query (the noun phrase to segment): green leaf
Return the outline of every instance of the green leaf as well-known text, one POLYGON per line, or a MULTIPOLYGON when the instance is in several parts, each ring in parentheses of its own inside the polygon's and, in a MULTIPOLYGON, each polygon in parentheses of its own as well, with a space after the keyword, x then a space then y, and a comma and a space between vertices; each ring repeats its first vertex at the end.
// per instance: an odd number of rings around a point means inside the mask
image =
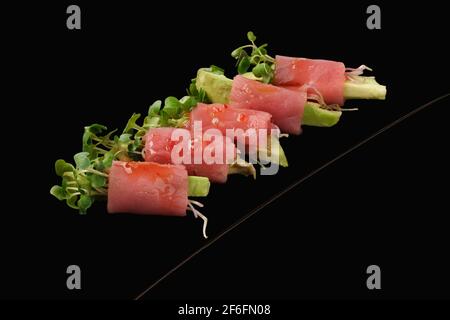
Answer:
POLYGON ((62 176, 67 172, 73 172, 75 169, 73 165, 64 161, 65 160, 60 159, 55 162, 55 171, 58 176, 62 176))
POLYGON ((262 75, 262 81, 265 83, 271 83, 274 76, 274 72, 272 68, 269 67, 264 69, 267 71, 262 75))
POLYGON ((64 190, 61 186, 55 185, 50 190, 50 194, 57 198, 59 200, 63 200, 67 198, 67 195, 64 190))
POLYGON ((194 97, 198 97, 199 92, 198 92, 196 84, 196 79, 192 79, 188 89, 187 91, 188 95, 194 97))
MULTIPOLYGON (((84 152, 88 152, 89 154, 89 158, 93 160, 93 159, 97 158, 98 154, 98 152, 96 149, 96 142, 100 139, 96 136, 107 130, 107 127, 99 124, 93 124, 85 127, 82 139, 82 151, 84 152)), ((107 134, 107 136, 103 138, 107 140, 108 136, 107 134)))
POLYGON ((175 117, 177 116, 179 112, 182 107, 182 105, 178 99, 174 97, 167 97, 165 100, 165 102, 163 110, 166 115, 170 118, 175 117))
POLYGON ((262 76, 262 82, 267 84, 271 82, 272 80, 272 76, 270 74, 266 74, 262 76))
POLYGON ((92 125, 85 127, 85 131, 87 131, 96 135, 98 135, 102 133, 102 132, 107 130, 107 127, 103 125, 99 124, 92 124, 92 125))
POLYGON ((86 195, 81 195, 79 201, 78 199, 77 205, 80 211, 80 214, 86 214, 87 209, 92 206, 93 201, 90 196, 86 195))
POLYGON ((247 33, 247 37, 249 41, 254 42, 256 39, 256 37, 252 31, 250 31, 247 33))
POLYGON ((128 134, 121 134, 119 137, 118 142, 122 143, 123 144, 127 144, 131 142, 131 138, 132 134, 126 133, 128 134))
POLYGON ((140 138, 138 138, 132 141, 132 142, 128 144, 128 148, 127 148, 129 152, 133 152, 142 145, 140 143, 140 138))
POLYGON ((248 56, 244 56, 240 61, 238 67, 238 72, 239 74, 243 74, 247 72, 247 71, 250 66, 250 60, 248 56))
POLYGON ((106 177, 94 174, 90 176, 90 180, 92 187, 97 188, 101 188, 105 186, 106 184, 106 177))
POLYGON ((79 209, 76 203, 78 199, 78 195, 71 195, 70 197, 66 199, 66 204, 73 209, 79 209))
POLYGON ((187 97, 182 103, 182 107, 183 111, 188 112, 192 110, 192 108, 196 106, 197 105, 197 101, 196 98, 192 97, 187 97))
POLYGON ((76 170, 71 164, 68 164, 68 168, 69 166, 73 169, 72 170, 68 170, 63 173, 63 179, 68 179, 66 180, 71 181, 75 180, 75 176, 76 170))
POLYGON ((144 121, 144 127, 147 128, 152 128, 159 127, 160 121, 161 116, 155 116, 153 117, 146 117, 144 121))
POLYGON ((83 145, 82 150, 83 152, 87 152, 89 154, 89 158, 92 159, 94 159, 98 157, 98 152, 95 148, 95 145, 91 144, 85 144, 87 145, 83 145))
POLYGON ((207 103, 210 102, 207 97, 206 92, 203 88, 200 88, 198 96, 198 100, 199 102, 203 102, 207 103))
POLYGON ((168 114, 163 110, 166 108, 164 108, 161 113, 159 121, 159 126, 164 127, 168 126, 168 122, 169 118, 168 114))
POLYGON ((92 147, 92 137, 91 139, 92 134, 89 130, 88 127, 85 127, 85 131, 84 131, 82 139, 82 143, 83 151, 89 151, 85 149, 93 148, 92 147))
POLYGON ((96 158, 93 162, 92 165, 94 169, 99 171, 102 172, 105 170, 105 167, 104 167, 102 159, 104 157, 100 157, 96 158))
POLYGON ((188 121, 189 121, 189 117, 188 116, 184 116, 178 119, 169 119, 168 121, 168 125, 171 127, 185 128, 188 121))
MULTIPOLYGON (((91 188, 91 183, 88 177, 87 177, 83 175, 78 175, 76 180, 78 184, 79 188, 83 189, 88 190, 91 188)), ((81 189, 80 191, 82 191, 81 189)))
POLYGON ((74 160, 77 168, 81 169, 85 169, 89 167, 91 163, 89 157, 89 153, 87 152, 81 152, 74 155, 74 160))
POLYGON ((123 133, 131 133, 133 129, 137 128, 136 127, 136 121, 140 118, 141 114, 135 113, 133 113, 133 114, 129 120, 128 121, 126 125, 124 131, 123 129, 123 133))
POLYGON ((148 114, 150 116, 157 116, 159 113, 161 108, 162 102, 161 100, 157 100, 149 107, 148 114))
POLYGON ((135 139, 133 143, 129 145, 129 151, 136 151, 140 149, 141 149, 142 145, 142 137, 139 136, 135 136, 135 139))
POLYGON ((267 55, 267 51, 266 47, 269 45, 267 44, 268 43, 264 44, 259 47, 258 48, 259 52, 263 55, 267 55))
POLYGON ((170 96, 165 99, 165 103, 164 107, 168 107, 170 108, 174 107, 178 107, 182 104, 181 103, 176 97, 170 96))
POLYGON ((221 68, 217 66, 213 65, 211 65, 210 68, 211 72, 215 74, 222 75, 224 75, 224 69, 221 68))
POLYGON ((106 153, 103 158, 103 164, 105 168, 110 168, 114 159, 114 155, 112 151, 110 151, 106 153))
POLYGON ((237 59, 241 56, 241 52, 242 52, 245 50, 241 47, 240 47, 236 49, 231 52, 231 56, 236 59, 237 59))
POLYGON ((195 98, 197 104, 199 102, 203 102, 207 103, 209 102, 205 92, 202 88, 198 89, 196 85, 196 79, 193 79, 187 91, 189 96, 195 98))
POLYGON ((250 64, 252 65, 256 65, 260 63, 261 61, 261 56, 257 55, 252 55, 250 58, 250 64))
POLYGON ((257 64, 252 70, 253 74, 257 77, 262 77, 267 74, 266 68, 266 64, 264 63, 259 63, 261 64, 257 64))
POLYGON ((241 50, 238 57, 235 59, 237 59, 236 66, 240 66, 239 65, 244 58, 247 57, 248 57, 248 55, 246 51, 245 50, 241 50))

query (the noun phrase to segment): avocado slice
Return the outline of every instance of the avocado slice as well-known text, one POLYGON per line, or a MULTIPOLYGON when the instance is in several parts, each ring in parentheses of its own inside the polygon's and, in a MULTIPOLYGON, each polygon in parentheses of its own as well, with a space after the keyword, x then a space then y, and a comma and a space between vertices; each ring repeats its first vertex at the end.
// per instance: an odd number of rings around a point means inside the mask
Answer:
POLYGON ((345 99, 368 99, 385 100, 386 94, 386 86, 380 85, 375 79, 375 77, 359 76, 354 76, 354 81, 349 80, 345 81, 344 86, 344 95, 345 99))
POLYGON ((319 104, 313 102, 307 101, 304 108, 304 112, 302 120, 302 124, 305 125, 323 127, 330 127, 336 125, 342 115, 342 111, 334 111, 328 110, 321 108, 319 104))
POLYGON ((288 163, 287 158, 283 149, 279 141, 279 137, 277 136, 271 135, 270 140, 267 146, 267 150, 258 150, 258 156, 262 161, 276 163, 281 166, 284 167, 288 167, 288 163))
POLYGON ((188 196, 193 197, 205 197, 208 195, 210 187, 210 183, 209 179, 205 177, 195 176, 188 176, 188 196))
POLYGON ((224 104, 229 102, 229 96, 231 91, 233 80, 226 77, 226 76, 211 72, 211 68, 202 68, 197 71, 196 86, 198 90, 202 89, 205 91, 206 95, 211 102, 216 103, 222 103, 224 104))

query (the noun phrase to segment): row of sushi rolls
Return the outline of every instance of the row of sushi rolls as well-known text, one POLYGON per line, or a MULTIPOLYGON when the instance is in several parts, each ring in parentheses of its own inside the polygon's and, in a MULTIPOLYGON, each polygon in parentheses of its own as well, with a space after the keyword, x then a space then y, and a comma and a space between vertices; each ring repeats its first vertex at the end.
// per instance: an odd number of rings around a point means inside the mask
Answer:
POLYGON ((167 97, 164 101, 158 100, 151 104, 146 114, 133 114, 122 131, 109 131, 105 125, 95 124, 84 127, 81 152, 75 154, 73 163, 60 159, 55 162, 55 171, 61 183, 52 187, 49 193, 84 215, 96 200, 106 200, 108 213, 129 213, 151 215, 186 216, 188 210, 203 223, 203 236, 207 238, 206 230, 208 218, 198 210, 203 206, 199 199, 210 194, 210 183, 226 183, 228 175, 235 174, 256 178, 256 166, 261 176, 276 173, 279 167, 288 167, 288 162, 280 143, 280 138, 300 134, 303 126, 332 127, 339 121, 343 112, 353 110, 344 108, 345 101, 352 99, 370 99, 385 100, 386 87, 377 83, 374 76, 363 76, 363 71, 373 71, 365 65, 355 68, 346 67, 342 62, 267 54, 267 44, 257 46, 255 34, 247 32, 248 43, 232 51, 231 55, 236 61, 236 75, 232 78, 225 76, 224 70, 216 66, 199 69, 196 76, 189 85, 186 96, 181 98, 167 97))

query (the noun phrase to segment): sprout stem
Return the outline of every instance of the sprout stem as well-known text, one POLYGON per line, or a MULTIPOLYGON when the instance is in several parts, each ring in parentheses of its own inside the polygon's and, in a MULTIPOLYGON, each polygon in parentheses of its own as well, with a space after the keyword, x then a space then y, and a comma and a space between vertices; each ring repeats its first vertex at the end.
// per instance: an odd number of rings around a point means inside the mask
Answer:
POLYGON ((104 177, 108 177, 108 174, 104 173, 94 169, 90 168, 82 170, 81 170, 78 172, 83 173, 91 173, 99 175, 104 177))

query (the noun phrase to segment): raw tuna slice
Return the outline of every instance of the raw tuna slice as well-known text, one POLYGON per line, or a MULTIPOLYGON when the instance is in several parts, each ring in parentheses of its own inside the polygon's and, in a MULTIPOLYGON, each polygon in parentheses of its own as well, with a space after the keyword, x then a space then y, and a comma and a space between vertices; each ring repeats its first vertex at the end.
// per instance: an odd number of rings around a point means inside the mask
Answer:
POLYGON ((345 65, 343 63, 327 60, 323 60, 299 58, 280 56, 276 56, 275 69, 274 84, 280 86, 300 86, 307 85, 315 87, 321 94, 327 104, 335 104, 344 105, 344 100, 345 65))
MULTIPOLYGON (((163 127, 157 128, 149 129, 147 133, 144 138, 145 143, 143 153, 146 162, 155 162, 163 164, 171 164, 171 154, 173 147, 179 142, 171 140, 171 136, 173 132, 176 128, 170 127, 163 127)), ((181 130, 186 130, 184 129, 178 129, 181 130)))
POLYGON ((234 78, 230 96, 230 106, 238 108, 258 110, 267 112, 271 114, 273 123, 277 125, 282 132, 293 134, 300 134, 301 130, 301 122, 307 97, 306 90, 290 90, 272 85, 262 83, 258 81, 249 79, 239 75, 234 78))
POLYGON ((265 134, 269 134, 272 127, 271 119, 272 117, 269 113, 261 111, 248 109, 233 108, 223 104, 205 104, 199 103, 193 110, 190 115, 191 131, 194 131, 195 125, 196 122, 201 121, 203 131, 210 129, 218 129, 223 135, 227 134, 227 129, 233 130, 234 128, 233 134, 237 137, 237 141, 244 141, 246 146, 253 149, 257 146, 260 133, 259 129, 264 129, 265 134), (240 133, 235 129, 241 129, 240 133), (255 137, 251 137, 251 135, 255 135, 255 137))
POLYGON ((272 127, 271 120, 272 117, 269 113, 256 110, 252 110, 235 108, 231 108, 227 105, 217 103, 211 104, 205 104, 199 103, 193 110, 190 115, 191 130, 194 121, 202 121, 202 126, 203 130, 214 128, 219 129, 224 134, 226 133, 225 129, 241 129, 245 130, 253 128, 254 129, 269 129, 272 127))
POLYGON ((227 181, 229 164, 233 163, 237 154, 235 145, 231 139, 222 135, 216 135, 210 138, 205 136, 198 139, 185 140, 179 137, 183 134, 183 136, 190 136, 190 131, 186 129, 174 128, 154 128, 149 130, 145 137, 144 156, 145 160, 151 162, 156 162, 164 164, 184 164, 189 174, 190 175, 208 177, 210 181, 218 183, 224 183, 227 181), (182 163, 178 161, 183 161, 183 150, 190 150, 191 155, 189 163, 182 163), (180 143, 179 148, 178 159, 172 159, 171 154, 174 146, 180 143), (198 157, 201 163, 194 163, 196 153, 198 157), (219 151, 222 153, 215 158, 215 151, 219 151), (177 136, 171 136, 177 130, 177 136))
POLYGON ((188 203, 188 175, 186 169, 181 165, 166 165, 150 162, 130 162, 114 161, 109 173, 108 196, 107 208, 109 213, 125 213, 148 214, 179 216, 185 216, 188 203))

